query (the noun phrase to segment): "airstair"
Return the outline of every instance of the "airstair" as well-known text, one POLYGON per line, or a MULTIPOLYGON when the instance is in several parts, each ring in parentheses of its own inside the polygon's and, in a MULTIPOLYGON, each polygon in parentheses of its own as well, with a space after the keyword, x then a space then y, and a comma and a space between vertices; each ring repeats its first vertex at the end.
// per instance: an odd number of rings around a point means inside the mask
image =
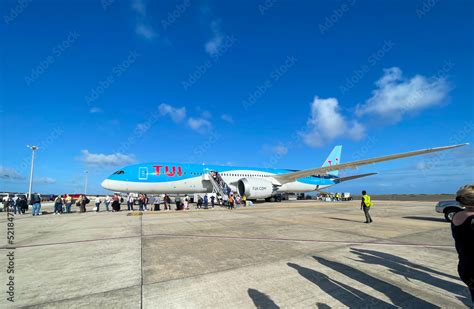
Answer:
POLYGON ((216 193, 220 195, 220 196, 229 195, 231 191, 230 187, 228 186, 218 172, 214 171, 209 171, 209 179, 213 187, 213 193, 216 193))

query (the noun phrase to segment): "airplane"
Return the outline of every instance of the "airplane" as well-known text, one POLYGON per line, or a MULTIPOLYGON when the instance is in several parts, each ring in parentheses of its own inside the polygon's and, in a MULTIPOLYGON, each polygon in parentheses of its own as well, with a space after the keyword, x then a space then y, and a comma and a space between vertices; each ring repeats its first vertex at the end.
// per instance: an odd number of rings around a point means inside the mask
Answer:
POLYGON ((127 166, 115 172, 101 183, 103 188, 116 192, 135 192, 147 194, 178 194, 209 193, 214 192, 222 195, 235 192, 250 199, 268 199, 276 196, 280 193, 299 193, 322 190, 343 182, 373 175, 378 173, 367 173, 343 177, 339 177, 339 171, 342 170, 375 163, 442 151, 469 145, 465 143, 455 145, 426 149, 345 163, 341 163, 342 146, 335 146, 321 167, 301 170, 265 168, 238 167, 217 165, 195 164, 184 164, 164 162, 135 164, 127 166))

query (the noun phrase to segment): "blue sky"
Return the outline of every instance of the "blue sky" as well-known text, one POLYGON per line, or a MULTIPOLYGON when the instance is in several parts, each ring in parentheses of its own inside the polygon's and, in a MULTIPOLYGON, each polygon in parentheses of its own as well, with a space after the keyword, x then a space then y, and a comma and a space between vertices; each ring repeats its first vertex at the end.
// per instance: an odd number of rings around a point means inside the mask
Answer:
MULTIPOLYGON (((27 144, 41 145, 37 154, 34 189, 43 193, 83 192, 84 170, 89 172, 89 193, 102 192, 99 182, 119 167, 133 162, 168 161, 303 169, 320 165, 335 145, 343 145, 342 161, 349 161, 417 149, 474 141, 473 80, 473 3, 469 1, 286 1, 278 0, 229 2, 225 1, 121 1, 117 0, 74 1, 1 1, 1 40, 0 121, 2 144, 0 167, 1 191, 27 191, 30 154, 27 144)), ((446 153, 373 165, 344 173, 381 172, 376 176, 339 185, 334 190, 357 192, 364 189, 374 193, 451 193, 474 178, 473 147, 469 146, 446 153)))

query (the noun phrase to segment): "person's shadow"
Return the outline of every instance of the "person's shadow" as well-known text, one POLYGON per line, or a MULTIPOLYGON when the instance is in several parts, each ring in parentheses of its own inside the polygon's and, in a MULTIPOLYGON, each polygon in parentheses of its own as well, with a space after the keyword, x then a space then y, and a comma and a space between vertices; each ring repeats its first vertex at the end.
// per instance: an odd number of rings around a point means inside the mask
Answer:
POLYGON ((441 272, 425 266, 418 264, 412 262, 404 258, 391 254, 383 252, 373 250, 363 249, 357 249, 351 248, 351 250, 362 252, 374 255, 387 260, 413 268, 439 275, 452 279, 459 280, 459 278, 455 276, 441 272))
POLYGON ((411 279, 417 280, 431 285, 455 294, 457 298, 467 305, 470 305, 467 296, 467 289, 462 285, 435 277, 426 272, 431 272, 436 274, 440 274, 447 277, 453 277, 421 265, 415 264, 403 258, 386 253, 372 250, 360 249, 351 248, 351 252, 358 256, 361 259, 355 261, 377 265, 381 265, 388 268, 391 272, 404 277, 409 281, 411 279), (419 269, 424 270, 424 271, 417 270, 419 269))
POLYGON ((438 307, 424 300, 410 294, 406 292, 394 285, 369 275, 366 273, 350 266, 337 262, 327 260, 321 257, 312 257, 321 264, 341 273, 374 289, 386 295, 394 305, 404 308, 410 307, 417 308, 425 308, 432 307, 436 308, 438 307))
POLYGON ((332 297, 336 299, 346 306, 353 308, 365 308, 369 307, 384 308, 397 308, 397 307, 384 301, 367 294, 343 283, 330 278, 326 275, 317 271, 292 263, 287 263, 288 266, 294 268, 302 276, 319 287, 319 288, 332 297))
POLYGON ((249 288, 248 290, 248 294, 251 299, 256 307, 257 308, 279 309, 279 306, 275 304, 271 298, 267 295, 266 294, 259 291, 258 290, 249 288))

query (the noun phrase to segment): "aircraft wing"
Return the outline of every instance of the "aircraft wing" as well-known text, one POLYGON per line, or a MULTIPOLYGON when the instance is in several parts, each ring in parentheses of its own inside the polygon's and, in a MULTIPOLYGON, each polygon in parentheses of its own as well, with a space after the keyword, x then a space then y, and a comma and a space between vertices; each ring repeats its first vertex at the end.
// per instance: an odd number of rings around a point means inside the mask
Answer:
POLYGON ((285 174, 281 174, 273 177, 277 180, 283 183, 293 181, 299 178, 307 177, 313 175, 326 175, 329 171, 342 170, 375 163, 392 160, 414 156, 436 152, 461 147, 469 144, 467 143, 464 144, 460 144, 448 146, 433 148, 419 150, 415 151, 396 154, 375 158, 361 160, 329 166, 315 168, 313 169, 302 170, 285 174))
POLYGON ((375 175, 379 173, 365 173, 367 174, 351 175, 353 176, 341 177, 335 178, 334 181, 335 183, 339 183, 343 182, 360 178, 375 175))

